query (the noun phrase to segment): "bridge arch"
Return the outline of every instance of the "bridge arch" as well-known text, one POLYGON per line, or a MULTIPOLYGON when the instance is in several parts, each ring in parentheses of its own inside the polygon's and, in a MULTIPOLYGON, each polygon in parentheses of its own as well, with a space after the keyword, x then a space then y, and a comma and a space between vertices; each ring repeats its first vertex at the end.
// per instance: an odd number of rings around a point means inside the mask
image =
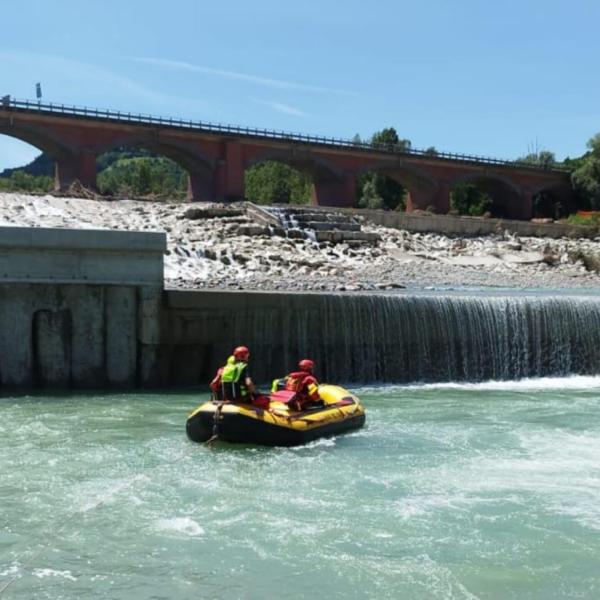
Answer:
POLYGON ((270 149, 255 154, 246 159, 245 164, 246 174, 252 168, 271 162, 284 164, 297 172, 309 181, 309 202, 315 205, 344 206, 353 206, 355 201, 354 178, 348 177, 344 171, 323 157, 315 153, 303 151, 296 148, 282 150, 270 149))
POLYGON ((511 179, 496 173, 480 173, 467 173, 455 178, 450 182, 451 188, 451 204, 455 207, 455 196, 461 186, 470 186, 489 198, 486 209, 493 217, 506 218, 518 218, 530 211, 530 207, 526 206, 528 199, 524 198, 523 190, 516 185, 511 179))
POLYGON ((0 133, 0 179, 0 189, 7 191, 51 192, 54 188, 54 176, 55 168, 54 161, 38 147, 18 138, 0 133))
POLYGON ((189 144, 184 143, 171 139, 166 140, 150 136, 132 136, 131 135, 116 138, 109 143, 99 145, 94 148, 98 156, 105 153, 120 147, 139 148, 146 149, 154 153, 164 155, 172 160, 188 171, 193 170, 199 166, 210 171, 214 170, 216 161, 215 157, 209 155, 189 144))
POLYGON ((6 135, 25 142, 37 148, 42 152, 46 153, 50 157, 55 160, 76 154, 78 150, 57 136, 53 135, 51 131, 46 130, 21 124, 5 124, 0 121, 0 134, 6 135))
POLYGON ((36 148, 55 162, 54 177, 54 190, 58 191, 68 186, 73 179, 73 170, 72 165, 78 161, 78 150, 63 139, 51 132, 53 131, 30 126, 26 124, 17 123, 13 124, 0 121, 0 134, 5 135, 24 142, 36 148))
POLYGON ((559 184, 555 184, 542 183, 532 187, 533 215, 535 217, 558 219, 563 217, 575 211, 577 207, 574 202, 572 192, 572 188, 568 185, 557 183, 559 184))
POLYGON ((150 136, 134 136, 130 135, 115 138, 108 143, 102 144, 95 147, 96 159, 107 153, 121 148, 146 150, 154 154, 164 156, 175 163, 182 169, 186 171, 188 178, 187 195, 189 200, 207 200, 213 197, 213 182, 216 159, 189 144, 170 139, 166 140, 150 136))
POLYGON ((245 163, 245 169, 269 161, 276 162, 280 162, 310 176, 313 181, 326 180, 334 180, 343 178, 343 171, 322 157, 313 153, 298 151, 293 148, 289 150, 279 150, 269 149, 263 152, 250 157, 245 163))
POLYGON ((369 173, 379 174, 396 182, 406 190, 407 196, 405 200, 407 212, 416 209, 427 209, 439 212, 447 212, 447 208, 441 205, 438 198, 438 193, 440 188, 439 183, 433 176, 416 166, 403 163, 402 161, 384 162, 368 162, 357 171, 357 177, 369 173))

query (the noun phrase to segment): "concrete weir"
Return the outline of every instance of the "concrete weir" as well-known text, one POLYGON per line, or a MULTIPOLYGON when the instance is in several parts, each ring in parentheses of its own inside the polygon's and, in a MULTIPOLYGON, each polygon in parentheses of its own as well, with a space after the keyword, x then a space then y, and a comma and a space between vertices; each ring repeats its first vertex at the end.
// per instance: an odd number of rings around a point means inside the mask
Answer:
POLYGON ((163 288, 163 255, 166 248, 166 234, 117 231, 0 227, 0 387, 4 389, 133 387, 139 383, 139 346, 152 328, 152 306, 159 304, 163 288))
POLYGON ((579 373, 600 373, 600 299, 592 296, 453 294, 342 295, 338 294, 164 290, 162 258, 167 246, 165 233, 53 230, 0 227, 0 389, 114 388, 204 386, 235 345, 246 344, 252 349, 251 371, 256 381, 265 382, 290 370, 298 359, 309 356, 317 362, 320 379, 333 382, 387 382, 510 379, 579 373))

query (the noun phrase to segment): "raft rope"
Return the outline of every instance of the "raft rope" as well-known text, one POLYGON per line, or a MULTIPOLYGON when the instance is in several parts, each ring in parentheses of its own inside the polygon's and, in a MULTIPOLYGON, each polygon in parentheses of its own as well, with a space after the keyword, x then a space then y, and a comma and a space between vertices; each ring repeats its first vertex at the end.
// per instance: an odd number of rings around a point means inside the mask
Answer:
POLYGON ((227 401, 220 401, 217 406, 214 412, 213 419, 213 425, 212 436, 204 443, 210 447, 217 441, 219 432, 218 429, 219 420, 221 419, 221 413, 224 405, 227 401))
MULTIPOLYGON (((115 494, 107 494, 91 506, 73 511, 66 516, 60 523, 58 527, 50 531, 44 536, 47 540, 46 544, 44 545, 28 559, 21 563, 21 569, 16 573, 5 583, 0 587, 0 596, 21 576, 19 571, 23 571, 47 549, 52 541, 56 539, 58 534, 69 522, 76 517, 87 513, 98 508, 107 502, 115 494)), ((142 475, 138 474, 132 478, 126 485, 117 490, 117 493, 123 492, 133 485, 142 475)), ((190 455, 194 448, 192 447, 174 460, 167 464, 175 464, 190 455)), ((13 560, 13 562, 19 563, 24 553, 22 553, 13 560)), ((149 468, 153 469, 164 466, 165 462, 149 468)))

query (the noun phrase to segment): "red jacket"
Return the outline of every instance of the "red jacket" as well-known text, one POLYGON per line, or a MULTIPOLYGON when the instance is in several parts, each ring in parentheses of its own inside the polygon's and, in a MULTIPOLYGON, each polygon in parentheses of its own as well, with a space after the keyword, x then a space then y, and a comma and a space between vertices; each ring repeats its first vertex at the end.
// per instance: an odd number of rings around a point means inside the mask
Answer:
POLYGON ((305 400, 318 401, 320 398, 318 391, 318 382, 313 375, 304 371, 296 371, 298 372, 293 372, 286 376, 285 381, 285 390, 294 391, 305 399, 305 400))
POLYGON ((221 376, 223 371, 223 367, 220 367, 216 373, 212 381, 210 382, 209 386, 211 390, 215 393, 219 390, 221 382, 221 376))

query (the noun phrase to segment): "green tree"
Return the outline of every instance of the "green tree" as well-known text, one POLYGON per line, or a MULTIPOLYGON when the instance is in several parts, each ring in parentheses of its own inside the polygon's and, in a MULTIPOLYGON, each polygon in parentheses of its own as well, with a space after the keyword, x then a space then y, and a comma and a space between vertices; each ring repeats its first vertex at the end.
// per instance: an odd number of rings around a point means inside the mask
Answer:
POLYGON ((385 207, 385 203, 383 199, 378 193, 375 178, 366 179, 362 188, 362 195, 360 201, 360 206, 369 209, 381 209, 385 207))
POLYGON ((517 161, 515 162, 529 164, 545 168, 550 168, 557 164, 555 155, 553 152, 546 150, 537 150, 517 159, 517 161))
POLYGON ((54 179, 49 176, 36 176, 28 173, 23 170, 11 170, 9 176, 0 177, 0 191, 16 192, 20 191, 29 192, 48 192, 52 190, 54 186, 54 179))
POLYGON ((571 176, 572 184, 582 207, 595 210, 600 210, 600 132, 591 138, 586 145, 590 149, 584 156, 579 159, 576 167, 571 176))
POLYGON ((400 139, 394 127, 389 127, 373 134, 370 142, 375 145, 386 145, 389 149, 402 150, 409 150, 411 146, 411 141, 407 139, 400 139))
MULTIPOLYGON (((386 208, 392 210, 403 210, 406 205, 406 190, 400 183, 385 175, 375 172, 370 172, 359 177, 357 181, 357 191, 358 205, 367 208, 386 208)), ((395 129, 391 127, 374 133, 370 141, 373 145, 383 145, 390 149, 408 150, 411 145, 410 140, 400 139, 395 129)))
POLYGON ((311 201, 312 181, 310 177, 285 164, 274 161, 268 161, 251 167, 245 172, 245 192, 248 199, 259 204, 271 204, 275 203, 294 204, 307 204, 311 201))
POLYGON ((182 196, 185 192, 187 185, 187 173, 173 161, 164 157, 138 156, 138 157, 118 159, 98 174, 97 181, 98 187, 102 194, 145 196, 151 195, 158 196, 182 196))
POLYGON ((467 183, 461 183, 454 186, 450 193, 451 209, 461 215, 480 216, 487 212, 491 208, 492 200, 488 194, 478 189, 475 185, 467 183))

